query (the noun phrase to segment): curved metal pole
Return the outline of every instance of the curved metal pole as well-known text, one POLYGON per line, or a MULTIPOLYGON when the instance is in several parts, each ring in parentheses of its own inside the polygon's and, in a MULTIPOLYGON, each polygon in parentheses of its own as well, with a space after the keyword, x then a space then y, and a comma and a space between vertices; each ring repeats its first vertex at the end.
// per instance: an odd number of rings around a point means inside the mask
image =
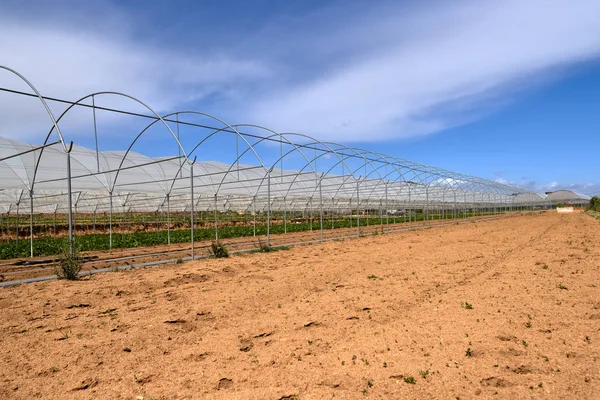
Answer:
MULTIPOLYGON (((180 148, 186 160, 187 156, 181 144, 175 134, 161 116, 156 113, 152 108, 140 100, 124 93, 109 91, 105 91, 101 92, 97 92, 86 95, 75 102, 65 109, 49 132, 44 143, 46 143, 55 128, 59 132, 58 127, 57 123, 74 107, 78 105, 86 99, 100 95, 112 95, 124 97, 133 100, 146 108, 157 118, 153 123, 161 121, 163 124, 169 131, 180 148)), ((125 153, 119 167, 112 186, 111 188, 106 188, 110 191, 113 191, 120 171, 124 161, 134 144, 141 135, 141 133, 131 144, 125 153)), ((42 156, 43 148, 38 158, 34 169, 33 180, 35 182, 39 165, 42 156)), ((59 133, 61 141, 63 136, 59 133)))

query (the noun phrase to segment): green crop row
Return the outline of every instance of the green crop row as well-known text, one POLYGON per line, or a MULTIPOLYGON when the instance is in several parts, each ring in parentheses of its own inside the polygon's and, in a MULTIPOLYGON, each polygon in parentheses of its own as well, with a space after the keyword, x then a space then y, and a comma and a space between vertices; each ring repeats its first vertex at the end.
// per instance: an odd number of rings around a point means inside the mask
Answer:
MULTIPOLYGON (((121 234, 113 231, 112 240, 112 248, 132 248, 144 246, 164 245, 168 243, 168 235, 171 243, 183 243, 190 242, 191 238, 190 228, 171 230, 169 234, 166 230, 159 231, 128 233, 121 234)), ((68 239, 64 237, 42 237, 33 239, 33 250, 35 256, 51 256, 60 254, 68 245, 68 239)), ((88 234, 74 237, 75 246, 81 251, 110 250, 110 234, 88 234)), ((30 241, 22 238, 17 242, 13 240, 0 243, 0 259, 21 258, 30 257, 30 241)), ((292 233, 320 229, 320 219, 317 215, 313 220, 312 227, 309 222, 295 223, 289 222, 285 225, 280 223, 271 225, 271 234, 292 233)), ((254 236, 255 232, 252 225, 244 226, 223 226, 218 229, 220 239, 254 236)), ((324 219, 323 224, 324 229, 356 227, 356 220, 330 220, 324 219)), ((194 237, 196 241, 211 240, 215 238, 215 227, 194 229, 194 237)), ((408 217, 402 217, 390 216, 388 220, 390 224, 408 222, 408 217)), ((370 220, 362 219, 361 225, 377 225, 382 221, 378 218, 370 218, 370 220)), ((267 226, 263 224, 256 226, 256 236, 266 235, 267 226)), ((411 217, 411 221, 421 221, 425 218, 421 213, 411 217)), ((430 215, 428 219, 442 219, 441 215, 430 215)), ((456 218, 462 218, 469 216, 462 213, 457 213, 456 218)), ((450 214, 445 218, 453 218, 450 214)), ((387 220, 383 216, 383 224, 387 220)))

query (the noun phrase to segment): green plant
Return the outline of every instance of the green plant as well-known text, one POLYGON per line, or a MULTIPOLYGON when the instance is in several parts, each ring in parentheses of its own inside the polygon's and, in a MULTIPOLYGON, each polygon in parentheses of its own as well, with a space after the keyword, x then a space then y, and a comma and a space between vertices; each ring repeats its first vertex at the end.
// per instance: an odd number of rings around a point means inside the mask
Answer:
POLYGON ((269 252, 273 251, 273 249, 269 244, 263 243, 259 238, 258 245, 258 252, 269 252))
POLYGON ((219 241, 213 241, 210 247, 209 248, 209 252, 213 257, 218 258, 224 258, 229 257, 229 254, 227 249, 224 244, 223 244, 219 241))
POLYGON ((373 274, 371 275, 369 275, 368 278, 369 279, 375 280, 379 278, 375 275, 373 274))
POLYGON ((467 302, 461 302, 461 307, 465 308, 466 309, 473 309, 473 307, 471 303, 467 302))
POLYGON ((59 279, 76 280, 81 269, 83 264, 83 260, 79 253, 78 249, 74 248, 71 251, 67 248, 62 251, 62 252, 59 258, 59 263, 57 267, 55 267, 55 273, 59 279))
POLYGON ((427 370, 420 370, 419 373, 422 377, 424 379, 426 379, 430 372, 429 369, 427 370))
POLYGON ((466 349, 465 354, 468 357, 472 357, 472 351, 470 347, 466 349))
POLYGON ((548 265, 544 264, 542 267, 542 269, 548 269, 548 265))
POLYGON ((562 290, 568 290, 568 288, 561 283, 557 285, 557 289, 558 288, 562 290))
POLYGON ((600 197, 598 196, 593 196, 590 200, 588 207, 588 210, 600 212, 600 197))
POLYGON ((408 376, 403 378, 404 382, 411 384, 416 384, 416 379, 412 376, 408 376))

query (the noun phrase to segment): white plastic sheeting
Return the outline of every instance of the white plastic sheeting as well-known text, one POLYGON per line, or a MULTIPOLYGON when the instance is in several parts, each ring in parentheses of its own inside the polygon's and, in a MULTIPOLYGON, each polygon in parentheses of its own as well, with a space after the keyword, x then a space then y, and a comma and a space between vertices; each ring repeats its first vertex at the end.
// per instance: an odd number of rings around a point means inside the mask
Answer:
MULTIPOLYGON (((378 161, 405 172, 396 174, 396 180, 374 178, 377 174, 361 179, 352 174, 341 175, 319 172, 306 168, 300 171, 241 164, 231 165, 215 161, 194 163, 194 203, 197 210, 263 211, 269 200, 273 210, 303 210, 309 208, 320 208, 345 210, 355 208, 358 200, 361 208, 393 209, 408 206, 412 208, 423 206, 442 207, 455 203, 512 205, 542 203, 544 198, 535 193, 476 178, 451 173, 432 167, 430 171, 425 171, 425 167, 415 163, 408 167, 395 161, 378 161), (404 180, 408 169, 413 177, 419 177, 418 181, 404 180)), ((78 212, 108 212, 111 203, 114 212, 154 212, 168 208, 173 211, 187 211, 191 205, 191 164, 183 157, 153 158, 131 151, 99 152, 75 145, 70 152, 73 208, 78 212)), ((0 213, 11 213, 19 206, 29 210, 31 193, 33 197, 34 213, 64 213, 67 209, 67 155, 60 144, 43 148, 0 137, 0 213)))

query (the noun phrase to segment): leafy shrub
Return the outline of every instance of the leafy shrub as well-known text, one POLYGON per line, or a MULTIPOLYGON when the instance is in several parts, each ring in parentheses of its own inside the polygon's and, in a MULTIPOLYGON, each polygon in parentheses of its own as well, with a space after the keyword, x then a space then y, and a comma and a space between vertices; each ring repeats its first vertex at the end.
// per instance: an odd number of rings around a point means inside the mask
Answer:
POLYGON ((229 254, 227 248, 219 241, 213 241, 209 249, 209 253, 216 258, 224 258, 229 256, 229 254))
POLYGON ((269 245, 263 242, 259 239, 258 242, 258 249, 257 247, 258 252, 264 252, 264 253, 273 251, 273 248, 269 245))
POLYGON ((596 196, 595 196, 590 199, 590 201, 588 207, 589 210, 596 211, 600 212, 600 197, 596 196))
POLYGON ((83 263, 82 257, 81 257, 77 248, 73 248, 72 254, 67 247, 61 252, 59 260, 59 265, 55 267, 55 273, 59 279, 76 280, 80 271, 81 271, 83 263))

